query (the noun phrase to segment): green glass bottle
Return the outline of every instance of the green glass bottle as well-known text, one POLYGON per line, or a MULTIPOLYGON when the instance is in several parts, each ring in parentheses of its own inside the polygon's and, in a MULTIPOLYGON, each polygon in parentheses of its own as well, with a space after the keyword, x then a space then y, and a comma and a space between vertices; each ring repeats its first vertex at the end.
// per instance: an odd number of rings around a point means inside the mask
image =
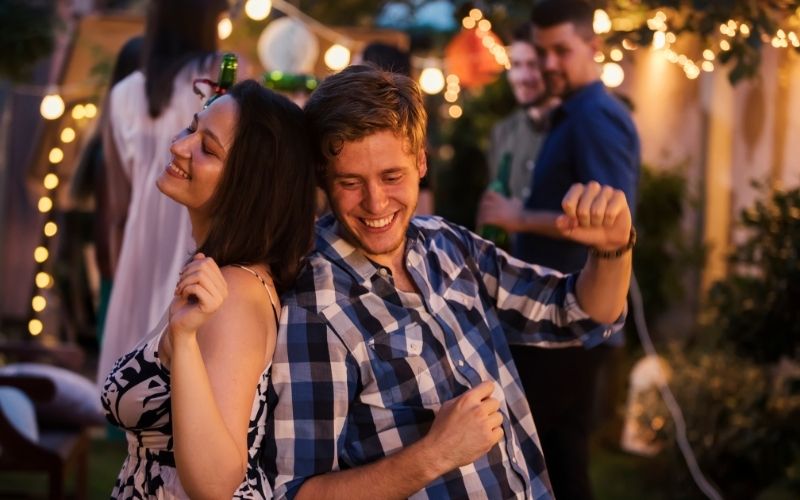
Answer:
MULTIPOLYGON (((494 180, 489 184, 488 189, 497 193, 505 197, 511 197, 510 182, 510 176, 512 155, 509 151, 502 155, 497 174, 494 180)), ((505 249, 509 249, 510 241, 508 233, 502 228, 492 225, 485 225, 480 228, 480 235, 484 238, 494 242, 499 247, 505 249)))
POLYGON ((236 75, 238 64, 238 60, 236 55, 232 53, 225 53, 222 58, 219 73, 218 80, 216 84, 215 91, 207 101, 204 106, 205 107, 209 106, 214 100, 223 95, 233 86, 236 81, 236 75))

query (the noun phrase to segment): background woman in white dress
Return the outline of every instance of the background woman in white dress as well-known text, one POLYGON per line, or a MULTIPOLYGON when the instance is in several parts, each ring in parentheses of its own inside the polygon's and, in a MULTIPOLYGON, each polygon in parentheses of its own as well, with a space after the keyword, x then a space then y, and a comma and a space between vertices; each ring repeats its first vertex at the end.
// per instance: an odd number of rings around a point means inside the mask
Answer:
POLYGON ((136 345, 158 322, 172 294, 172 287, 184 262, 195 247, 186 210, 157 190, 155 183, 169 157, 170 140, 178 130, 186 126, 204 102, 193 92, 192 83, 195 78, 217 78, 217 21, 227 7, 226 0, 151 0, 148 7, 142 67, 115 85, 110 92, 106 110, 108 120, 103 132, 103 147, 108 176, 114 176, 121 181, 109 183, 116 189, 108 193, 112 224, 109 236, 112 248, 121 248, 116 264, 98 365, 98 380, 102 383, 115 360, 136 345))

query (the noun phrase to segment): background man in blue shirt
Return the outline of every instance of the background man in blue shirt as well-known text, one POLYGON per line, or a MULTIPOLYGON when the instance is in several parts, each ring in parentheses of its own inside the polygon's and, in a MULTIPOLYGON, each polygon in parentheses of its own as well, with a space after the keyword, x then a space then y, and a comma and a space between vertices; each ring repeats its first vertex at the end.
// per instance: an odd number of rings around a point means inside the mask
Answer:
MULTIPOLYGON (((532 17, 534 27, 533 38, 549 93, 561 97, 564 103, 551 115, 551 128, 538 157, 528 197, 522 209, 511 201, 495 195, 484 197, 478 222, 495 224, 517 234, 512 254, 528 262, 534 262, 565 272, 574 272, 582 268, 587 258, 587 246, 565 239, 553 231, 550 221, 573 183, 597 182, 624 191, 629 206, 635 206, 640 164, 640 146, 637 132, 625 106, 607 92, 599 78, 599 69, 593 57, 601 45, 593 30, 593 8, 582 0, 543 0, 534 6, 532 17)), ((513 346, 512 351, 531 406, 555 493, 559 499, 587 499, 592 497, 588 474, 588 441, 593 415, 595 384, 599 370, 611 351, 608 346, 587 350, 582 347, 548 350, 526 346, 513 346), (545 374, 551 375, 549 384, 541 383, 545 374)), ((619 332, 607 344, 618 345, 623 341, 619 332)))
POLYGON ((313 93, 305 109, 318 151, 318 178, 327 193, 333 213, 318 222, 316 247, 292 291, 282 296, 283 310, 273 363, 263 463, 277 498, 515 498, 552 499, 552 494, 534 423, 508 347, 510 342, 551 346, 597 345, 622 327, 634 240, 625 193, 595 183, 573 185, 563 199, 561 213, 552 218, 553 231, 595 248, 579 274, 566 275, 515 259, 474 234, 437 217, 413 217, 419 194, 419 180, 427 171, 424 149, 426 117, 419 88, 409 77, 356 65, 328 78, 313 93))

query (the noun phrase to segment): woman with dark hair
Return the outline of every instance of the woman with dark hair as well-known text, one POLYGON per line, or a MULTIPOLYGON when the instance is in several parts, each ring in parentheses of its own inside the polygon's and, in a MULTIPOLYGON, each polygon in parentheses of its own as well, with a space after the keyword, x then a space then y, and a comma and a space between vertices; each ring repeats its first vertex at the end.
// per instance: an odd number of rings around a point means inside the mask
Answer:
POLYGON ((170 148, 171 156, 157 182, 159 191, 186 207, 199 251, 183 266, 166 319, 166 325, 115 364, 104 385, 102 401, 110 421, 128 431, 128 453, 112 494, 113 498, 270 498, 271 489, 258 462, 260 446, 265 437, 266 392, 277 331, 279 293, 291 285, 312 242, 314 211, 312 158, 302 111, 290 101, 250 80, 235 85, 230 92, 193 117, 191 125, 175 139, 170 148))
POLYGON ((202 102, 192 91, 194 79, 216 77, 219 57, 217 51, 217 22, 227 7, 226 0, 150 0, 148 7, 141 68, 114 85, 106 105, 107 125, 103 131, 103 150, 108 171, 115 177, 109 182, 107 213, 103 215, 108 221, 112 242, 122 242, 112 247, 113 280, 98 368, 98 380, 102 383, 115 360, 134 346, 156 325, 172 292, 170 282, 176 277, 186 258, 196 247, 191 235, 189 220, 185 210, 156 189, 155 182, 166 162, 170 136, 191 120, 192 115, 201 108, 202 102))

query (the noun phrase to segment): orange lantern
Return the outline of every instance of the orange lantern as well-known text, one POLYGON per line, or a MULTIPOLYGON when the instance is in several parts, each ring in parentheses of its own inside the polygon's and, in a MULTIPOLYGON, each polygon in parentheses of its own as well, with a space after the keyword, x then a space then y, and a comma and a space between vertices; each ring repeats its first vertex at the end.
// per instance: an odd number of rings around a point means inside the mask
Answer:
POLYGON ((445 48, 445 65, 448 73, 457 75, 461 86, 465 88, 473 88, 485 85, 495 80, 504 69, 492 52, 492 47, 503 47, 503 42, 491 31, 482 31, 475 29, 464 29, 452 39, 445 48))

